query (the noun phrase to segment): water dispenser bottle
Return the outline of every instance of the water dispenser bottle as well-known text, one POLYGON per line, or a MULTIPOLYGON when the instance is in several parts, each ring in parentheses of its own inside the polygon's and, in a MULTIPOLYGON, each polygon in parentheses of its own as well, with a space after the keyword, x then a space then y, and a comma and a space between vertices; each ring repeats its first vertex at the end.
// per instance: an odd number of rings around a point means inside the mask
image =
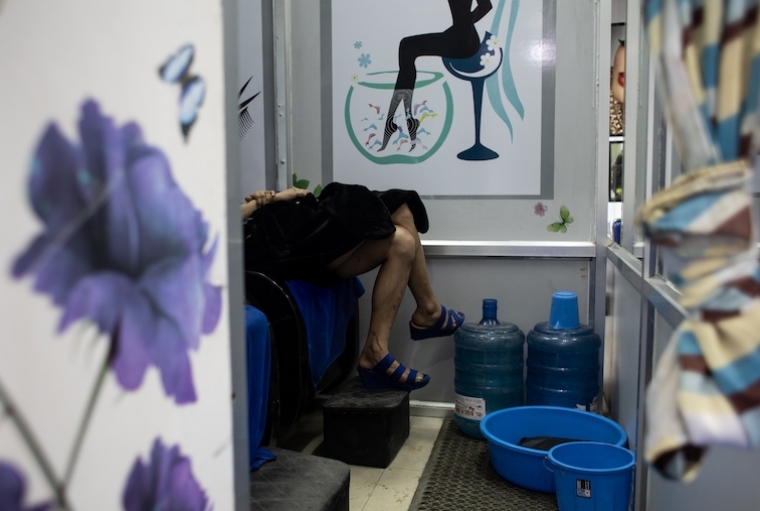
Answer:
POLYGON ((601 339, 590 326, 579 323, 577 294, 571 292, 561 291, 553 294, 549 321, 537 324, 527 335, 527 405, 546 405, 576 408, 593 412, 597 412, 597 398, 599 391, 599 353, 601 345, 601 339))
POLYGON ((483 319, 478 323, 464 323, 455 334, 455 387, 456 397, 455 418, 461 430, 472 437, 483 438, 480 429, 480 421, 487 413, 505 408, 522 405, 524 401, 524 383, 523 379, 525 334, 513 323, 500 323, 497 318, 497 301, 493 299, 483 299, 483 319))

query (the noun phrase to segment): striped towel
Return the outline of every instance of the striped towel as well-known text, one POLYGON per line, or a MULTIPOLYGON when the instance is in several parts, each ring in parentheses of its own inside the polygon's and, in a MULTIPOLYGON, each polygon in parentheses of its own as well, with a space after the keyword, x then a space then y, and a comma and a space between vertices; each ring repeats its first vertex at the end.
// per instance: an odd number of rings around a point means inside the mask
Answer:
POLYGON ((645 13, 652 55, 656 60, 658 85, 664 93, 669 114, 669 125, 687 174, 656 195, 639 211, 638 218, 651 241, 659 245, 669 280, 681 290, 680 302, 690 315, 679 325, 657 364, 654 376, 647 390, 645 454, 648 461, 667 478, 689 481, 697 476, 706 448, 712 444, 749 448, 760 446, 760 274, 753 225, 752 199, 749 189, 752 159, 757 152, 758 104, 760 93, 760 30, 758 26, 758 0, 647 0, 645 13))
POLYGON ((751 172, 741 162, 735 162, 684 176, 645 205, 639 214, 650 239, 661 246, 664 259, 671 272, 668 277, 682 290, 680 302, 690 315, 676 330, 660 360, 647 392, 647 412, 646 459, 667 477, 688 480, 696 476, 706 446, 719 444, 746 448, 760 446, 760 275, 757 262, 758 255, 752 227, 751 195, 746 191, 751 172))
POLYGON ((758 107, 760 96, 760 30, 757 30, 758 0, 647 0, 645 12, 652 54, 657 58, 658 76, 667 100, 671 123, 685 168, 689 171, 753 156, 751 140, 756 139, 758 107))

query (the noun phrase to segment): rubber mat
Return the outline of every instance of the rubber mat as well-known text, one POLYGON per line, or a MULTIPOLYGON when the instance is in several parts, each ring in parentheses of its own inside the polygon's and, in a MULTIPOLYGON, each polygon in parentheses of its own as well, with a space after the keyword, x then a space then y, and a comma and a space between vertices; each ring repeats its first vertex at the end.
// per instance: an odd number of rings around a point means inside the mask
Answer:
POLYGON ((556 495, 528 490, 508 482, 496 473, 491 464, 487 441, 472 438, 462 433, 454 420, 449 419, 444 422, 414 496, 408 511, 558 511, 556 495))

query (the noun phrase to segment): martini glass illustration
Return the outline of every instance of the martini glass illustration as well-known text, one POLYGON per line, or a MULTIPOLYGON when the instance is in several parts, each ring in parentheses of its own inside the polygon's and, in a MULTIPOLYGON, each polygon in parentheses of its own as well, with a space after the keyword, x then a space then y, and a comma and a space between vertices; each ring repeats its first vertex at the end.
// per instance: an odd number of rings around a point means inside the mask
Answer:
POLYGON ((499 157, 498 153, 488 148, 482 144, 480 139, 483 95, 484 84, 485 80, 496 72, 502 64, 503 52, 501 48, 489 49, 488 42, 493 34, 486 32, 478 52, 471 57, 464 59, 456 59, 442 58, 444 66, 453 76, 471 82, 473 94, 475 121, 475 142, 473 146, 457 154, 458 159, 474 161, 495 159, 499 157))

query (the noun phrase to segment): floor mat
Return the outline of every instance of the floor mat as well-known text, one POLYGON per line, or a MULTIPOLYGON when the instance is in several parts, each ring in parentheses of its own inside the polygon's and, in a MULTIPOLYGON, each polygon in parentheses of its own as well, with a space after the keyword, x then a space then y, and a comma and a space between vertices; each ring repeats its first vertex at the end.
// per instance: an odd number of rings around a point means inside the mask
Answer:
POLYGON ((558 511, 555 494, 549 494, 528 490, 513 484, 500 477, 491 466, 487 441, 472 438, 462 433, 454 420, 449 419, 444 422, 409 509, 411 511, 558 511))

